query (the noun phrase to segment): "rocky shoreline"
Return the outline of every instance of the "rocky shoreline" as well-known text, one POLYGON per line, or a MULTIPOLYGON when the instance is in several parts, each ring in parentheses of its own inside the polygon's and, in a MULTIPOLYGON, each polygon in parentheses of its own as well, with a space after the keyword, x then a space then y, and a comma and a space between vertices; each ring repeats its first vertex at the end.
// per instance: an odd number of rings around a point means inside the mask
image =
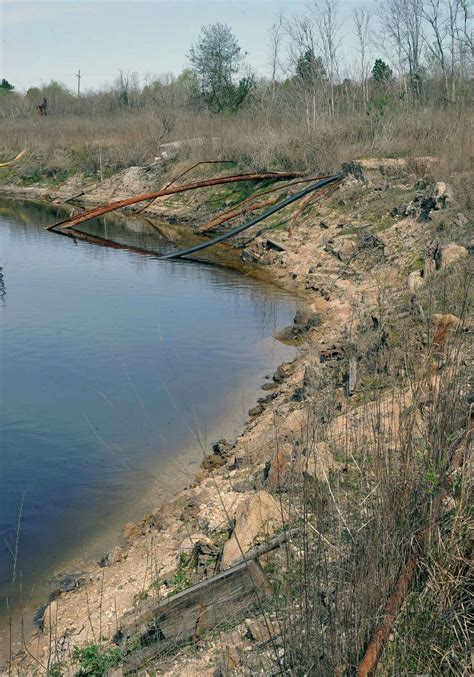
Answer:
MULTIPOLYGON (((348 403, 358 391, 357 346, 369 323, 381 323, 381 294, 390 305, 402 294, 411 295, 414 303, 428 276, 447 269, 468 257, 470 244, 463 235, 454 243, 426 225, 442 215, 444 221, 458 221, 463 234, 468 217, 458 211, 449 186, 435 181, 436 163, 432 158, 413 160, 367 160, 354 164, 343 185, 333 196, 306 209, 295 223, 277 227, 278 248, 269 245, 266 233, 239 243, 241 261, 266 272, 277 284, 307 299, 307 307, 297 313, 293 326, 281 329, 278 338, 301 344, 295 360, 282 364, 262 386, 263 395, 249 412, 249 419, 237 441, 218 440, 202 460, 201 469, 192 484, 137 523, 124 526, 124 543, 111 550, 88 572, 59 581, 58 589, 38 616, 40 629, 13 661, 13 674, 45 674, 44 668, 54 663, 66 666, 66 674, 74 674, 74 647, 110 643, 117 634, 123 618, 148 598, 162 598, 235 563, 244 551, 276 534, 285 521, 285 488, 293 475, 304 472, 320 478, 339 466, 328 441, 319 441, 316 461, 305 458, 303 440, 310 415, 312 393, 325 373, 331 373, 338 385, 332 408, 347 418, 348 403), (192 556, 196 566, 182 567, 192 556)), ((147 186, 154 169, 132 168, 79 198, 81 205, 90 206, 129 195, 147 186)), ((225 640, 213 638, 198 655, 175 657, 159 670, 168 675, 216 674, 222 655, 225 640)), ((205 197, 163 199, 150 207, 149 216, 172 218, 182 223, 203 220, 209 209, 205 197)), ((0 194, 48 201, 57 204, 81 189, 80 176, 53 190, 49 187, 0 187, 0 194)), ((233 637, 243 651, 259 642, 254 637, 266 633, 254 625, 252 630, 236 628, 239 638, 233 637)))

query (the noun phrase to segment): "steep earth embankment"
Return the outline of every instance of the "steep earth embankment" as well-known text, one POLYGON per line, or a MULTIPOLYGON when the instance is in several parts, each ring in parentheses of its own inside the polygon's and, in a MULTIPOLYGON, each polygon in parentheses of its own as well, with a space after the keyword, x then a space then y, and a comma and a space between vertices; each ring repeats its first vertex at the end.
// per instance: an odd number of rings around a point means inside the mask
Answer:
MULTIPOLYGON (((254 237, 248 232, 237 243, 242 261, 265 270, 277 283, 304 296, 308 302, 291 327, 281 328, 280 339, 299 343, 301 347, 295 361, 282 365, 262 386, 262 397, 250 411, 248 421, 237 441, 217 441, 203 458, 202 468, 194 483, 164 506, 159 506, 139 523, 124 526, 124 542, 105 555, 102 561, 58 592, 44 611, 41 628, 14 660, 14 674, 43 674, 49 666, 71 675, 84 666, 84 655, 74 647, 91 647, 118 663, 109 651, 124 620, 146 600, 163 598, 234 564, 246 550, 276 534, 288 518, 288 488, 304 474, 319 479, 348 469, 335 452, 338 441, 368 405, 357 398, 365 386, 359 365, 370 351, 385 353, 398 350, 393 328, 399 318, 424 313, 419 297, 431 279, 458 274, 472 253, 472 215, 450 184, 436 180, 436 161, 430 157, 416 160, 365 160, 353 164, 342 186, 334 194, 299 211, 297 206, 267 224, 268 230, 254 237), (323 431, 308 455, 308 429, 312 427, 314 394, 329 377, 334 384, 327 418, 317 424, 323 431)), ((286 650, 279 644, 274 615, 263 624, 257 613, 245 622, 236 620, 223 632, 195 638, 194 645, 164 659, 150 661, 146 670, 172 675, 270 674, 286 650)), ((232 189, 207 190, 185 196, 160 199, 146 213, 198 225, 237 199, 232 189)), ((169 179, 170 171, 160 165, 149 168, 132 168, 104 182, 78 198, 77 202, 91 206, 151 189, 169 179)), ((85 189, 79 176, 58 187, 1 188, 7 194, 61 202, 85 189)), ((444 306, 428 320, 436 330, 452 331, 460 319, 444 306)), ((381 390, 388 386, 393 375, 387 368, 380 377, 381 390)), ((284 548, 266 562, 285 565, 284 548)), ((408 395, 404 407, 413 405, 408 395)))

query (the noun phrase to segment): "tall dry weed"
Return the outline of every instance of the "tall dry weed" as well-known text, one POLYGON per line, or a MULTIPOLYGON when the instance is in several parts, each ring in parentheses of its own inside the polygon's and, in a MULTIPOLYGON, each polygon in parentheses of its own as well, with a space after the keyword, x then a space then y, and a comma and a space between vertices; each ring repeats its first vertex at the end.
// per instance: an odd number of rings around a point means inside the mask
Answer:
POLYGON ((474 131, 469 108, 460 107, 449 111, 433 109, 388 111, 383 117, 370 115, 363 112, 344 112, 334 116, 321 113, 309 131, 304 117, 298 109, 277 111, 243 110, 233 116, 213 116, 204 112, 177 110, 168 120, 154 110, 136 110, 112 113, 107 116, 72 115, 7 119, 2 122, 3 132, 0 142, 2 156, 7 157, 27 147, 29 151, 29 162, 47 177, 48 169, 56 165, 60 154, 64 172, 71 173, 82 171, 98 174, 97 163, 100 152, 105 173, 132 166, 149 163, 159 156, 161 144, 170 141, 181 141, 179 155, 185 159, 233 159, 244 169, 295 169, 313 171, 330 171, 338 169, 342 163, 364 156, 399 157, 434 155, 441 159, 440 174, 445 177, 472 169, 474 131))
POLYGON ((469 666, 468 537, 468 443, 465 420, 470 407, 468 302, 470 278, 466 270, 447 280, 439 276, 425 293, 423 319, 410 313, 400 320, 408 301, 401 299, 399 308, 384 308, 383 321, 358 337, 357 346, 348 344, 347 350, 358 357, 358 387, 351 400, 341 404, 341 377, 348 365, 335 365, 331 375, 320 369, 311 397, 311 409, 302 443, 309 467, 314 467, 324 446, 330 449, 336 465, 318 475, 306 473, 289 488, 289 502, 293 523, 300 525, 301 535, 288 550, 288 568, 276 578, 285 650, 285 668, 291 674, 354 674, 373 631, 383 616, 385 604, 410 554, 418 553, 420 560, 415 586, 407 602, 385 662, 386 674, 466 674, 469 666), (432 316, 441 302, 462 320, 441 349, 434 339, 432 316), (452 625, 449 632, 436 614, 442 612, 452 625), (453 458, 457 455, 460 467, 453 471, 453 458))

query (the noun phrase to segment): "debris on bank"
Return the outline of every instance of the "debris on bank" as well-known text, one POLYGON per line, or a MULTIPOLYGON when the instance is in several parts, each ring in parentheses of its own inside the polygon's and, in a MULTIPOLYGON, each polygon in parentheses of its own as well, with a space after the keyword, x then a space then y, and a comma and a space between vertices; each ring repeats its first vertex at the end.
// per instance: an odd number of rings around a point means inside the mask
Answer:
MULTIPOLYGON (((466 320, 444 305, 427 317, 425 293, 431 283, 449 289, 450 276, 460 275, 472 252, 472 218, 449 184, 436 181, 437 161, 434 157, 408 160, 362 160, 348 165, 340 189, 318 202, 309 202, 294 221, 295 210, 270 220, 251 240, 237 239, 240 260, 256 269, 263 267, 275 282, 306 300, 291 326, 279 330, 277 337, 300 345, 296 359, 282 365, 261 385, 265 393, 250 411, 241 435, 234 441, 218 440, 203 457, 200 471, 188 488, 138 523, 126 526, 125 541, 103 557, 97 565, 61 587, 42 612, 41 629, 28 646, 39 661, 69 664, 75 647, 102 646, 120 650, 119 675, 147 668, 169 675, 196 674, 274 674, 285 662, 284 620, 277 604, 281 575, 293 558, 304 558, 304 515, 299 514, 290 494, 295 486, 320 487, 321 500, 333 501, 331 480, 352 496, 357 489, 353 472, 360 459, 341 458, 340 450, 348 439, 354 452, 366 419, 376 423, 379 439, 394 439, 401 421, 410 416, 414 427, 420 426, 436 395, 435 382, 441 377, 450 343, 473 329, 466 320), (423 392, 408 387, 400 340, 393 330, 405 317, 408 336, 417 322, 424 327, 416 344, 430 347, 423 392), (399 360, 395 369, 390 358, 395 353, 399 360)), ((198 214, 196 227, 218 221, 224 211, 240 212, 233 204, 210 210, 208 194, 197 207, 195 196, 187 208, 177 197, 169 212, 191 221, 198 214)), ((331 561, 347 564, 338 549, 354 537, 349 515, 342 515, 340 540, 331 534, 331 561)), ((27 652, 20 652, 14 662, 19 675, 36 666, 27 652)), ((471 434, 469 426, 453 441, 455 456, 471 434)), ((330 616, 332 590, 320 590, 321 604, 330 616)), ((395 578, 387 583, 406 594, 409 587, 395 578)), ((372 494, 357 496, 357 505, 369 505, 372 494)), ((432 497, 441 496, 436 478, 426 477, 433 482, 432 497)), ((153 206, 149 213, 166 213, 166 203, 153 206)), ((412 573, 412 552, 408 549, 404 564, 412 573)), ((385 628, 382 644, 377 645, 377 661, 387 638, 385 628)), ((388 625, 396 623, 399 601, 388 625)), ((380 602, 380 609, 391 599, 389 593, 380 602)), ((366 453, 373 441, 364 439, 366 453)), ((454 297, 446 292, 442 304, 454 297)), ((368 635, 364 649, 371 646, 368 635)))

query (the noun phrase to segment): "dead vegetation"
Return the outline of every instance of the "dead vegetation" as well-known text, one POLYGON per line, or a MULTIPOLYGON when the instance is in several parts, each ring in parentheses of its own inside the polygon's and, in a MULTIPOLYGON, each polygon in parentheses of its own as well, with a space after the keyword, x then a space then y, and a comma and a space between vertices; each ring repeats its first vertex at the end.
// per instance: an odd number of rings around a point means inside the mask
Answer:
POLYGON ((73 116, 4 120, 0 151, 5 161, 28 147, 28 154, 18 166, 2 170, 1 180, 5 183, 16 182, 27 185, 44 182, 60 183, 72 175, 80 173, 91 179, 103 179, 124 168, 148 164, 161 154, 164 140, 172 146, 166 150, 186 161, 208 159, 231 159, 244 171, 299 170, 314 172, 330 172, 356 157, 411 157, 419 155, 435 155, 441 158, 438 178, 469 171, 472 152, 472 117, 468 108, 459 107, 455 112, 431 109, 387 112, 382 118, 374 118, 363 113, 341 113, 335 116, 321 114, 316 125, 311 130, 294 114, 243 111, 232 117, 214 117, 201 113, 179 113, 173 130, 163 140, 161 124, 158 118, 147 112, 115 113, 107 117, 73 116))
MULTIPOLYGON (((291 528, 291 535, 276 554, 264 556, 262 562, 273 593, 269 598, 260 585, 243 615, 227 607, 211 635, 196 637, 191 646, 183 648, 178 641, 155 658, 141 627, 145 662, 134 663, 134 648, 130 658, 135 666, 161 670, 168 674, 192 674, 211 667, 218 674, 355 674, 400 576, 410 573, 382 644, 386 647, 379 674, 414 673, 467 675, 470 666, 468 577, 470 553, 468 499, 470 488, 469 460, 472 426, 469 410, 469 343, 472 331, 469 321, 470 278, 462 262, 453 269, 435 274, 420 295, 420 308, 413 313, 410 295, 405 294, 392 306, 382 292, 377 312, 359 318, 354 333, 341 342, 339 352, 330 360, 311 348, 300 387, 290 386, 291 402, 300 403, 275 426, 272 438, 258 436, 242 458, 238 447, 220 450, 225 462, 219 466, 237 494, 244 492, 239 509, 225 501, 224 513, 233 525, 231 540, 224 534, 223 558, 232 550, 234 558, 221 559, 221 566, 229 566, 259 538, 265 540, 284 523, 291 528), (440 338, 440 318, 433 312, 440 294, 459 320, 440 338), (347 398, 347 379, 353 357, 358 364, 353 395, 347 398)), ((182 561, 182 575, 193 576, 194 557, 182 561)), ((291 369, 274 376, 294 384, 291 369)), ((203 539, 192 552, 211 552, 203 539)), ((206 598, 204 605, 218 605, 220 598, 206 598)))
MULTIPOLYGON (((450 608, 456 630, 446 634, 432 617, 438 631, 428 649, 425 645, 428 635, 412 627, 397 626, 397 643, 391 648, 389 664, 402 674, 415 673, 442 674, 441 650, 451 668, 450 674, 467 674, 469 664, 468 613, 465 592, 469 546, 466 530, 466 496, 469 475, 467 466, 459 467, 470 447, 466 427, 469 409, 468 353, 465 319, 443 344, 442 357, 434 337, 430 307, 424 306, 424 321, 408 313, 406 321, 400 321, 401 306, 394 307, 382 307, 376 328, 373 315, 367 319, 369 330, 357 335, 357 345, 349 340, 344 354, 357 356, 357 389, 351 403, 341 404, 346 411, 335 419, 331 414, 350 364, 346 356, 330 380, 320 376, 313 385, 311 426, 303 443, 308 459, 318 455, 318 443, 327 443, 338 466, 317 479, 308 475, 287 488, 294 519, 301 522, 302 536, 291 555, 282 590, 286 667, 318 674, 354 674, 405 563, 414 555, 418 566, 417 584, 423 591, 427 576, 431 592, 419 593, 424 601, 420 619, 429 612, 430 604, 441 605, 447 602, 435 597, 440 585, 433 582, 434 562, 450 540, 456 549, 451 592, 454 606, 450 608)), ((465 318, 465 306, 454 302, 460 288, 466 290, 465 272, 459 272, 450 282, 450 306, 465 318)), ((447 576, 447 569, 440 567, 437 574, 447 576)))

